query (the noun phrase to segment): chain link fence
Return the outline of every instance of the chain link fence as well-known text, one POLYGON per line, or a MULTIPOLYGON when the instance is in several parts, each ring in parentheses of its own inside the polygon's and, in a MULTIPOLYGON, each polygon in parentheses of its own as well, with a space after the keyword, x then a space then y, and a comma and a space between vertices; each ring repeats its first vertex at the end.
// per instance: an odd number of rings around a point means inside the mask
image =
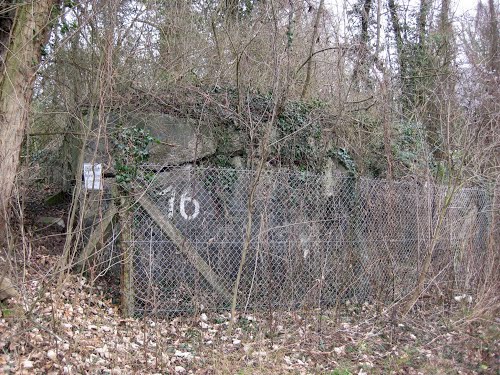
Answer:
POLYGON ((414 288, 426 254, 433 245, 434 250, 426 292, 439 290, 444 284, 456 292, 473 294, 485 263, 489 217, 488 195, 480 189, 458 189, 453 191, 444 187, 426 186, 414 181, 400 182, 349 177, 343 174, 322 175, 280 170, 264 171, 257 178, 256 171, 189 167, 174 167, 156 174, 140 193, 139 203, 133 214, 132 239, 135 310, 137 314, 164 314, 190 312, 200 309, 228 309, 249 228, 248 254, 242 268, 237 303, 239 309, 294 309, 302 307, 329 307, 347 299, 360 302, 369 300, 394 301, 406 296, 414 288))

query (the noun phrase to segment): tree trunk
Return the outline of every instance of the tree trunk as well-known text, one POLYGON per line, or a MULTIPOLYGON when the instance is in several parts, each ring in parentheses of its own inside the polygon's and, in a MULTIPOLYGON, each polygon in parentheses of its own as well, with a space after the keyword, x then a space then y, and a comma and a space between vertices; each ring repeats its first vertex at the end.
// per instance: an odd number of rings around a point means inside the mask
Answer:
POLYGON ((420 4, 420 8, 418 16, 417 25, 419 38, 418 42, 419 48, 423 50, 425 46, 427 37, 427 21, 429 10, 430 4, 429 0, 421 0, 420 4))
POLYGON ((399 77, 401 82, 403 110, 407 110, 411 105, 412 100, 410 98, 411 95, 409 87, 408 74, 408 66, 407 55, 405 45, 405 39, 403 39, 404 32, 404 28, 401 24, 398 12, 398 6, 394 0, 388 0, 388 4, 392 28, 396 43, 396 51, 399 67, 399 77))
POLYGON ((380 51, 381 30, 381 26, 382 26, 381 22, 382 12, 382 2, 381 0, 377 0, 377 14, 376 23, 377 27, 376 36, 376 50, 375 55, 376 59, 378 59, 380 51))
POLYGON ((404 79, 407 72, 406 65, 406 61, 404 55, 403 57, 403 52, 404 42, 402 34, 402 29, 397 11, 397 5, 394 0, 389 0, 388 3, 393 32, 395 37, 396 43, 396 49, 400 67, 399 72, 402 79, 404 79))
MULTIPOLYGON (((422 90, 421 99, 425 109, 426 117, 423 121, 427 130, 427 139, 432 155, 436 161, 447 161, 448 167, 451 168, 451 160, 447 160, 450 156, 450 151, 449 137, 452 132, 450 128, 453 124, 449 120, 450 114, 454 112, 453 107, 453 93, 455 90, 452 80, 454 55, 454 38, 452 24, 450 20, 450 0, 441 0, 441 5, 438 28, 438 35, 441 41, 437 50, 433 52, 433 64, 432 69, 437 73, 435 78, 431 81, 427 80, 423 81, 419 89, 422 90)), ((424 70, 421 74, 427 74, 424 70)))
POLYGON ((28 115, 36 71, 40 61, 42 48, 48 39, 51 23, 51 18, 60 0, 39 0, 27 1, 17 4, 16 0, 7 0, 2 7, 15 8, 8 13, 2 14, 1 24, 0 57, 4 57, 0 73, 0 242, 6 239, 6 226, 8 217, 9 203, 19 162, 20 150, 28 120, 28 115))
POLYGON ((353 72, 353 80, 355 89, 359 92, 361 92, 363 88, 363 84, 368 84, 369 68, 369 64, 370 40, 369 29, 370 13, 372 5, 372 0, 364 0, 363 6, 360 10, 361 25, 360 36, 360 42, 358 48, 357 62, 356 63, 353 72))
POLYGON ((496 13, 496 8, 493 0, 488 1, 489 14, 490 18, 491 46, 490 53, 491 57, 490 64, 490 70, 496 73, 497 77, 500 73, 500 55, 499 51, 500 37, 499 32, 498 19, 496 13))
POLYGON ((310 47, 307 65, 305 81, 303 87, 301 95, 301 99, 305 99, 307 95, 309 88, 311 77, 313 59, 312 58, 314 54, 314 46, 317 40, 318 36, 318 31, 322 13, 324 6, 324 0, 320 0, 319 6, 316 15, 315 21, 313 26, 313 30, 310 47))

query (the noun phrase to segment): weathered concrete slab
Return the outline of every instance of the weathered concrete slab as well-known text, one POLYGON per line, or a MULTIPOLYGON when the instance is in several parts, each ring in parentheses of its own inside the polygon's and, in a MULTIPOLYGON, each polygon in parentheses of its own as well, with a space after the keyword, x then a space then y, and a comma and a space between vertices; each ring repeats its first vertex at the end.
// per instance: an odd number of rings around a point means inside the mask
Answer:
POLYGON ((213 132, 207 125, 191 119, 185 119, 159 113, 139 113, 128 115, 125 119, 126 123, 132 126, 137 126, 142 127, 148 130, 152 136, 159 140, 160 144, 152 144, 150 151, 150 158, 149 162, 164 165, 176 165, 194 161, 205 157, 214 154, 217 148, 217 144, 213 132))
POLYGON ((93 131, 86 143, 84 154, 84 161, 102 163, 106 172, 113 172, 112 147, 110 134, 115 131, 118 125, 124 127, 140 127, 148 130, 150 134, 160 142, 150 145, 150 163, 161 165, 180 165, 198 160, 214 154, 217 149, 217 141, 211 128, 207 124, 191 119, 181 118, 159 113, 136 112, 123 115, 111 112, 106 118, 106 130, 97 133, 98 126, 97 120, 93 120, 93 131))

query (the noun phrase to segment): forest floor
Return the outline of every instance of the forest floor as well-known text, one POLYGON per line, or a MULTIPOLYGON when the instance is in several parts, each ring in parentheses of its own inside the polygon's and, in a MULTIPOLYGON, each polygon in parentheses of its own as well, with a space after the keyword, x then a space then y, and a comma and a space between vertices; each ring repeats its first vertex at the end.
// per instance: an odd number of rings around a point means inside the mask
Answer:
POLYGON ((402 318, 385 309, 368 304, 343 306, 339 311, 310 309, 291 312, 270 312, 241 314, 235 324, 231 327, 228 313, 201 311, 192 317, 177 317, 165 320, 147 318, 139 319, 123 319, 107 283, 100 282, 92 283, 78 275, 69 275, 64 281, 51 277, 64 243, 64 230, 53 226, 38 228, 32 217, 40 214, 65 216, 65 202, 50 208, 33 205, 27 207, 26 227, 31 241, 25 245, 25 264, 20 268, 18 280, 22 286, 22 298, 1 305, 0 330, 0 373, 33 374, 173 374, 177 373, 208 374, 328 374, 332 375, 365 374, 500 374, 500 317, 485 319, 474 305, 454 305, 451 310, 427 306, 402 318))

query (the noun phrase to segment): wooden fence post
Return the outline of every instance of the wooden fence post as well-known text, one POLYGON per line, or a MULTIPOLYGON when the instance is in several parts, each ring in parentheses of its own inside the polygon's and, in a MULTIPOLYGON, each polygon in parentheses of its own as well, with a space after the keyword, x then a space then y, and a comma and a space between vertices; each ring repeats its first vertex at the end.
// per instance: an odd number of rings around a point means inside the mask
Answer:
POLYGON ((118 205, 118 222, 120 230, 119 241, 119 247, 121 251, 121 268, 120 281, 121 303, 121 308, 123 316, 128 317, 133 317, 135 304, 133 280, 133 257, 132 214, 130 210, 131 202, 129 192, 119 187, 114 187, 113 194, 117 199, 115 199, 118 205))

